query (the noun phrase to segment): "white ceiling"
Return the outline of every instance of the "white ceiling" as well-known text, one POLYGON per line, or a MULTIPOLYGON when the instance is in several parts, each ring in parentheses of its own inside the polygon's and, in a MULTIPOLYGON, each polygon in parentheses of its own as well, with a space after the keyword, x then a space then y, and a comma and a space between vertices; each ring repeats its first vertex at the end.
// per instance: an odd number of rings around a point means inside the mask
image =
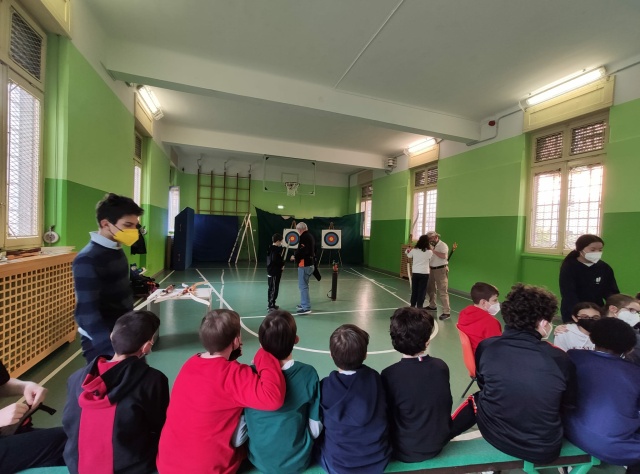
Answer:
POLYGON ((640 1, 636 0, 186 0, 156 0, 152 3, 128 0, 87 0, 93 15, 107 37, 104 65, 116 79, 153 86, 166 114, 158 124, 163 139, 185 157, 209 149, 256 155, 271 154, 337 164, 346 172, 361 167, 382 168, 382 157, 398 155, 404 148, 428 135, 465 142, 479 138, 481 120, 516 107, 518 100, 527 93, 584 68, 616 64, 640 55, 640 1))

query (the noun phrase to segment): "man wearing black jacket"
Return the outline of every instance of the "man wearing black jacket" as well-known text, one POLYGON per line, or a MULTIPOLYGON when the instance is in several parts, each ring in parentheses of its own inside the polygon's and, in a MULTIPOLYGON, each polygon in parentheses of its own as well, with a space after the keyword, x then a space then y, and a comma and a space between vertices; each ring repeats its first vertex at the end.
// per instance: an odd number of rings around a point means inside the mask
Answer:
POLYGON ((508 454, 535 463, 550 463, 559 456, 563 438, 561 415, 563 411, 575 405, 576 390, 575 367, 565 352, 544 340, 553 332, 551 321, 558 309, 557 299, 546 289, 520 284, 515 284, 500 307, 507 327, 502 335, 482 340, 476 351, 476 372, 480 391, 470 397, 453 415, 452 437, 463 432, 476 422, 483 436, 491 445, 508 454))
POLYGON ((296 312, 298 314, 307 314, 311 313, 311 305, 309 293, 309 280, 314 271, 315 247, 315 239, 308 230, 307 226, 304 222, 300 222, 296 225, 296 229, 300 235, 298 248, 296 250, 293 257, 298 268, 298 280, 301 297, 301 301, 296 312))

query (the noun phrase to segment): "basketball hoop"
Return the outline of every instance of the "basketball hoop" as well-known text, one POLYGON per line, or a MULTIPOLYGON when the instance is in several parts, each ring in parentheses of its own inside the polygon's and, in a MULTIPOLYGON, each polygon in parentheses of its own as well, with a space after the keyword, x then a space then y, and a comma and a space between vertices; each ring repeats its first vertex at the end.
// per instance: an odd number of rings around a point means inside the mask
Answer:
POLYGON ((286 182, 283 184, 285 184, 287 191, 287 196, 295 196, 297 193, 298 188, 300 183, 296 182, 286 182))

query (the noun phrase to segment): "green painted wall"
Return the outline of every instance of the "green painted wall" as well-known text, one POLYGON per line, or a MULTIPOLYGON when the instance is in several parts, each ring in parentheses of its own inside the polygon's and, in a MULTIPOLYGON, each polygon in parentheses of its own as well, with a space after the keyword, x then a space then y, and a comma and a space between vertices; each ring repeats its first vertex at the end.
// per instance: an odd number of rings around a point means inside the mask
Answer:
MULTIPOLYGON (((79 251, 89 240, 88 232, 96 230, 95 205, 108 191, 131 196, 133 191, 133 171, 134 117, 68 39, 52 36, 47 59, 47 100, 45 104, 44 155, 45 173, 45 225, 54 225, 61 236, 60 245, 72 245, 79 251)), ((141 257, 131 257, 130 261, 147 266, 149 276, 164 268, 164 240, 166 233, 166 215, 169 175, 169 162, 160 147, 148 139, 143 167, 143 193, 142 206, 147 214, 141 219, 150 232, 146 236, 148 255, 141 257)))
POLYGON ((401 260, 401 245, 407 242, 410 224, 411 201, 410 190, 410 172, 406 170, 376 179, 373 182, 371 237, 368 246, 365 246, 365 263, 372 267, 395 273, 399 272, 401 260))

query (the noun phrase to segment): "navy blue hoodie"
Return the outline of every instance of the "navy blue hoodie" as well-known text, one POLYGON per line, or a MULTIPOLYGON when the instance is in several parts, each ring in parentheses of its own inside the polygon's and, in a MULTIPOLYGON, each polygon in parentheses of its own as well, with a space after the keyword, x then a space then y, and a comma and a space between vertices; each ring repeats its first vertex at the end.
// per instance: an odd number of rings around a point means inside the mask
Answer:
POLYGON ((385 395, 380 375, 374 370, 363 364, 353 375, 345 375, 335 371, 321 381, 321 405, 324 427, 323 435, 320 440, 321 463, 336 473, 382 473, 389 461, 391 453, 388 432, 385 395))

